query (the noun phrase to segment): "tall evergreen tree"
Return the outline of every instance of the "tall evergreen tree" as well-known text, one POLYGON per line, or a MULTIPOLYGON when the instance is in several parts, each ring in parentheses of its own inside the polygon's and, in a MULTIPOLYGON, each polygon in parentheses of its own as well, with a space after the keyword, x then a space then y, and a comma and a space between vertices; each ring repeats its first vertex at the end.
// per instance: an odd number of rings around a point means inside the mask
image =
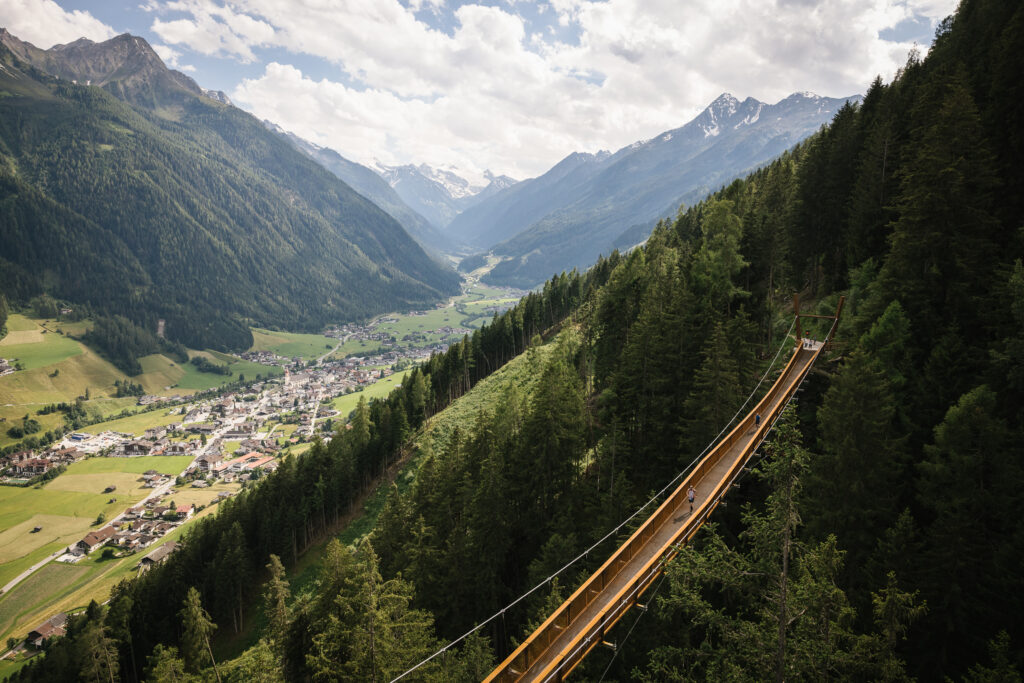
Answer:
POLYGON ((208 664, 212 666, 219 682, 220 679, 209 638, 216 628, 209 615, 203 607, 199 592, 194 587, 190 587, 179 615, 182 623, 182 652, 187 670, 194 673, 199 671, 208 664))
POLYGON ((684 453, 692 457, 700 453, 729 422, 743 401, 739 380, 739 373, 737 365, 731 354, 723 325, 718 323, 703 352, 703 360, 694 377, 693 388, 684 405, 683 441, 684 453))

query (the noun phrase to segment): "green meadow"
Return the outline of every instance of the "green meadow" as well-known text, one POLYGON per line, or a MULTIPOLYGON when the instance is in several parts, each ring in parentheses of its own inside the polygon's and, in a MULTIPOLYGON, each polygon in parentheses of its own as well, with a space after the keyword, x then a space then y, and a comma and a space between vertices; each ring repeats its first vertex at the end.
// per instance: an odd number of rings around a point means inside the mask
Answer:
POLYGON ((341 419, 345 419, 351 411, 355 409, 360 397, 365 397, 368 402, 372 398, 384 397, 389 394, 395 387, 399 386, 409 371, 407 370, 392 375, 376 382, 361 391, 343 395, 332 400, 330 406, 339 411, 341 419))
POLYGON ((191 456, 153 456, 134 458, 92 458, 70 465, 65 473, 40 488, 0 487, 0 550, 0 587, 40 559, 60 548, 78 540, 93 527, 93 523, 100 513, 110 519, 146 496, 150 490, 141 488, 140 475, 150 469, 177 475, 191 462, 191 456), (109 485, 117 486, 113 492, 103 493, 109 485), (35 526, 42 526, 42 531, 32 533, 35 526))
POLYGON ((269 351, 288 358, 300 357, 307 361, 318 358, 334 348, 339 340, 326 337, 320 334, 293 333, 252 328, 254 343, 250 350, 257 351, 269 351))

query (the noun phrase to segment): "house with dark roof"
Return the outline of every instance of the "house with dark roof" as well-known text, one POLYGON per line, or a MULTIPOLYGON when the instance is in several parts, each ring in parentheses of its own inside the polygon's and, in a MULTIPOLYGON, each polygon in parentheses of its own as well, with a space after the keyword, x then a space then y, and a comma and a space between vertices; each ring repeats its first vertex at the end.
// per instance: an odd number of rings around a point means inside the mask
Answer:
POLYGON ((96 531, 89 532, 85 537, 76 544, 76 549, 81 552, 89 553, 104 545, 108 541, 118 532, 112 527, 108 526, 96 531))
POLYGON ((61 612, 41 624, 41 625, 30 631, 26 638, 26 643, 36 648, 42 648, 45 642, 50 639, 64 636, 66 631, 67 617, 66 613, 61 612))
POLYGON ((176 550, 178 544, 174 541, 168 541, 155 549, 141 560, 138 566, 140 571, 145 571, 157 564, 161 563, 172 553, 176 550))

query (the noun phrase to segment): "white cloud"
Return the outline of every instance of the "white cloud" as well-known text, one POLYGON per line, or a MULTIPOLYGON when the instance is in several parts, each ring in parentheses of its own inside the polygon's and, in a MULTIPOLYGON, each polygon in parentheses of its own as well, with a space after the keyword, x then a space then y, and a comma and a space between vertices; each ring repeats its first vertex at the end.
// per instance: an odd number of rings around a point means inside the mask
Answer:
POLYGON ((115 35, 114 30, 84 10, 66 11, 51 0, 0 0, 0 25, 6 28, 19 39, 29 42, 40 48, 47 49, 56 44, 68 43, 80 38, 85 37, 98 42, 109 39, 115 35))
POLYGON ((153 43, 151 46, 164 63, 170 68, 192 73, 197 71, 196 67, 187 64, 183 64, 179 61, 182 56, 181 52, 169 46, 157 43, 153 43))
POLYGON ((234 56, 245 62, 252 62, 256 58, 251 48, 272 43, 275 31, 271 25, 248 15, 235 12, 231 7, 197 0, 186 0, 179 2, 167 3, 166 8, 171 10, 190 13, 191 19, 178 19, 165 22, 158 18, 153 21, 152 30, 167 42, 184 45, 202 54, 209 55, 224 54, 234 56))
POLYGON ((296 68, 274 63, 258 78, 245 81, 231 94, 234 100, 259 115, 358 160, 413 161, 494 169, 521 177, 537 174, 573 150, 613 149, 683 124, 722 91, 772 102, 800 89, 837 97, 862 92, 877 73, 888 79, 905 60, 910 45, 881 40, 879 32, 909 18, 940 18, 952 11, 955 0, 687 0, 553 0, 546 19, 579 36, 574 44, 558 43, 545 32, 528 33, 522 19, 508 8, 466 4, 454 11, 455 29, 447 34, 418 19, 416 11, 442 4, 423 0, 404 8, 397 0, 235 0, 228 6, 217 0, 175 0, 162 6, 179 14, 154 20, 153 29, 166 43, 249 62, 257 58, 254 50, 263 45, 321 58, 347 72, 349 85, 306 77, 296 68))

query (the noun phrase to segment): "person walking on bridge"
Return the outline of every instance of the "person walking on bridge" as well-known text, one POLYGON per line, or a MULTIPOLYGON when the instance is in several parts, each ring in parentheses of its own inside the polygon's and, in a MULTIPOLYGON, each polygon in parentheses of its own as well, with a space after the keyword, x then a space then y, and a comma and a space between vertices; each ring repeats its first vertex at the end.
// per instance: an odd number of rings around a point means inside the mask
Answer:
POLYGON ((695 498, 695 488, 691 485, 688 489, 687 494, 687 498, 690 505, 690 512, 693 513, 693 506, 695 498))

